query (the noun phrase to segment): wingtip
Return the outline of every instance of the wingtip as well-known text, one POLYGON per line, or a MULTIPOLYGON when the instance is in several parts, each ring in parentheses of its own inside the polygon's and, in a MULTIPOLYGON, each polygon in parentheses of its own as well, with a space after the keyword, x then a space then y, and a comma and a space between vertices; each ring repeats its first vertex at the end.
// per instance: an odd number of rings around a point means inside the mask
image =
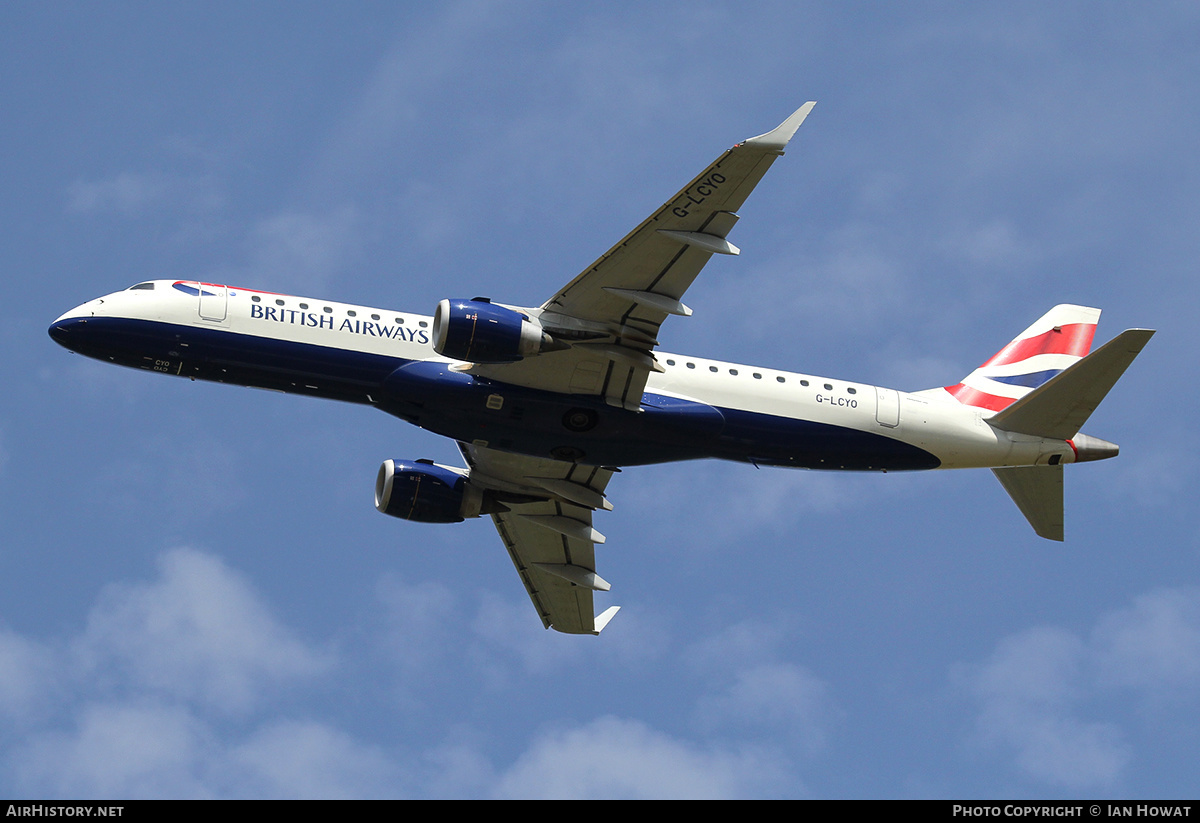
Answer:
POLYGON ((794 112, 776 128, 766 133, 743 141, 743 145, 748 144, 759 146, 766 149, 782 152, 816 104, 816 101, 809 101, 794 112))
POLYGON ((593 634, 599 635, 619 610, 621 606, 611 606, 599 615, 594 618, 594 625, 593 634))

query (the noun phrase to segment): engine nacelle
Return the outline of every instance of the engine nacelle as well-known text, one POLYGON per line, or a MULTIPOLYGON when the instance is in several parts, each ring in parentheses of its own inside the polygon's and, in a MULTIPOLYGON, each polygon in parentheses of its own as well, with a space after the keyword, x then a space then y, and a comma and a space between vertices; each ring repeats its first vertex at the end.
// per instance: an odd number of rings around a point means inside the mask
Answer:
POLYGON ((539 322, 520 312, 481 300, 456 300, 444 299, 437 305, 433 325, 433 348, 438 354, 459 360, 481 363, 507 363, 517 361, 554 346, 539 322))
POLYGON ((467 511, 474 497, 466 476, 449 468, 424 461, 409 463, 389 459, 382 464, 377 475, 375 494, 375 507, 381 512, 395 517, 422 522, 439 523, 459 522, 475 513, 467 511))

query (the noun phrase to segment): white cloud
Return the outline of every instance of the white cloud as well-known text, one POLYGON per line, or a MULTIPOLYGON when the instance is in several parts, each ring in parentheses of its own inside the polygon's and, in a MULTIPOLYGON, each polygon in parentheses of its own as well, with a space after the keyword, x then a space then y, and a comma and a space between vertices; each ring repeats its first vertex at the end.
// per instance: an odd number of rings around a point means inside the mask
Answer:
POLYGON ((147 582, 109 585, 102 591, 83 632, 68 644, 38 643, 8 631, 0 632, 0 712, 10 715, 8 727, 21 735, 7 734, 2 754, 10 774, 7 791, 63 797, 355 796, 388 794, 395 777, 381 752, 321 723, 265 718, 275 710, 265 699, 296 683, 319 685, 330 671, 331 657, 308 646, 277 621, 244 578, 211 554, 179 548, 160 557, 158 578, 147 582), (247 732, 238 731, 237 719, 251 717, 247 732))
POLYGON ((710 689, 696 701, 696 725, 707 733, 743 734, 748 729, 756 729, 755 738, 769 740, 805 756, 812 756, 823 746, 832 725, 840 715, 826 683, 800 665, 781 659, 789 631, 784 622, 768 623, 750 620, 737 623, 693 645, 686 654, 691 666, 711 681, 710 689))
POLYGON ((941 239, 941 248, 953 259, 957 258, 974 269, 981 268, 999 270, 1006 273, 1040 256, 1039 250, 1009 220, 996 218, 982 224, 964 228, 956 233, 949 233, 941 239))
POLYGON ((10 767, 24 792, 59 797, 77 796, 102 798, 121 797, 155 798, 212 796, 204 781, 203 764, 215 744, 208 729, 184 707, 151 701, 127 704, 93 704, 83 706, 71 731, 41 731, 10 752, 10 767))
MULTIPOLYGON (((514 682, 523 682, 527 677, 550 674, 584 658, 585 646, 592 638, 567 635, 543 628, 530 601, 525 596, 519 600, 503 599, 491 593, 482 596, 470 625, 474 639, 471 650, 474 664, 485 677, 491 688, 511 687, 514 682)), ((513 580, 513 585, 520 586, 519 580, 513 580)))
POLYGON ((1133 605, 1101 617, 1086 640, 1067 630, 1046 627, 1032 629, 1003 640, 985 664, 960 670, 961 681, 978 704, 977 727, 982 743, 1012 752, 1017 766, 1031 778, 1072 791, 1111 790, 1118 787, 1139 755, 1131 741, 1140 729, 1137 720, 1087 719, 1107 697, 1122 696, 1139 704, 1193 700, 1200 679, 1200 588, 1161 589, 1135 598, 1133 605))
MULTIPOLYGON (((507 771, 495 768, 478 733, 465 727, 437 745, 387 747, 366 742, 323 720, 282 717, 266 698, 288 684, 321 688, 330 670, 328 657, 309 648, 278 621, 243 578, 212 555, 182 548, 163 554, 155 580, 106 587, 92 611, 85 632, 59 649, 0 632, 0 707, 20 736, 9 736, 2 750, 12 791, 59 797, 356 797, 379 796, 620 797, 736 797, 795 788, 778 750, 739 743, 746 727, 771 727, 771 737, 813 748, 820 742, 826 703, 824 685, 798 666, 771 661, 778 635, 746 626, 746 632, 768 637, 761 646, 743 643, 746 633, 735 631, 701 644, 711 656, 738 645, 737 661, 754 660, 699 703, 709 736, 727 743, 677 738, 635 719, 607 717, 534 735, 507 771), (55 706, 22 714, 55 692, 55 706)), ((437 668, 494 684, 536 676, 551 677, 566 663, 586 657, 575 638, 562 638, 539 630, 505 632, 518 619, 528 627, 528 611, 484 604, 473 621, 475 642, 429 659, 428 644, 445 645, 442 627, 453 620, 458 600, 436 584, 408 585, 391 578, 379 587, 387 648, 399 657, 417 653, 416 669, 437 668), (533 654, 530 637, 542 642, 543 654, 533 654)))
POLYGON ((456 662, 464 650, 451 639, 463 631, 465 619, 461 613, 462 601, 456 592, 436 582, 410 583, 388 573, 376 585, 376 600, 381 624, 369 633, 370 642, 392 673, 392 697, 406 711, 421 710, 452 680, 456 662))
POLYGON ((538 738, 500 779, 494 795, 503 798, 570 799, 731 798, 755 795, 783 777, 778 764, 756 754, 706 749, 676 740, 637 721, 605 716, 579 727, 550 732, 538 738))
POLYGON ((360 743, 343 732, 320 722, 283 720, 265 722, 243 737, 225 732, 184 705, 150 701, 85 705, 67 730, 39 731, 10 751, 10 768, 27 792, 57 796, 164 798, 248 797, 260 798, 339 798, 399 796, 403 783, 396 762, 381 748, 360 743))
MULTIPOLYGON (((316 707, 327 717, 330 658, 294 636, 239 574, 211 554, 182 548, 162 554, 155 579, 108 586, 102 591, 83 632, 65 644, 37 643, 10 631, 0 632, 0 712, 9 731, 0 750, 10 792, 60 797, 356 797, 379 796, 624 797, 733 797, 796 791, 794 776, 785 772, 789 750, 814 751, 822 741, 829 713, 825 685, 802 668, 776 659, 779 631, 747 624, 698 644, 686 657, 708 681, 714 659, 737 667, 696 704, 701 736, 677 737, 637 719, 604 717, 537 734, 524 729, 512 767, 498 770, 488 753, 486 736, 472 726, 449 727, 450 738, 431 743, 374 744, 322 718, 287 717, 273 700, 286 686, 290 705, 316 707), (744 743, 765 730, 769 744, 744 743)), ((488 599, 472 614, 456 617, 462 600, 437 584, 407 584, 391 577, 379 586, 382 637, 368 636, 371 646, 403 659, 406 681, 419 682, 421 691, 398 696, 412 716, 448 708, 436 695, 452 677, 460 689, 465 681, 482 681, 484 694, 522 688, 532 678, 554 678, 580 661, 609 669, 622 665, 621 650, 606 651, 539 629, 525 607, 488 599), (474 629, 467 645, 449 646, 453 627, 474 629)), ((375 700, 380 694, 355 685, 356 699, 375 700)))
POLYGON ((978 694, 989 700, 1005 700, 1016 699, 1048 705, 1062 705, 1073 697, 1083 650, 1081 641, 1067 631, 1040 627, 1002 641, 997 650, 975 678, 974 687, 978 694))
POLYGON ((738 671, 733 682, 727 689, 704 696, 697 703, 697 713, 701 727, 708 729, 730 728, 740 730, 753 726, 798 747, 804 755, 813 755, 823 746, 833 712, 825 684, 802 667, 789 663, 763 663, 738 671))
POLYGON ((1017 765, 1030 776, 1047 783, 1075 792, 1116 788, 1130 760, 1131 752, 1120 731, 1114 724, 1096 722, 1090 723, 1071 717, 1060 716, 1037 707, 1014 703, 1006 705, 992 705, 980 720, 981 727, 986 734, 1012 746, 1015 750, 1017 765))
POLYGON ((438 583, 427 581, 414 584, 407 583, 394 574, 388 574, 381 579, 376 587, 379 601, 383 607, 387 628, 388 645, 394 647, 396 652, 411 659, 414 655, 424 658, 427 646, 435 643, 425 638, 435 638, 444 634, 447 626, 454 621, 460 607, 459 599, 454 591, 438 583))
POLYGON ((253 275, 259 283, 280 286, 285 283, 289 291, 312 294, 324 290, 332 277, 350 262, 359 247, 359 219, 356 209, 344 205, 320 215, 297 210, 283 211, 258 223, 249 237, 252 259, 248 271, 243 276, 253 275))
POLYGON ((318 722, 282 721, 257 730, 250 738, 230 751, 226 764, 228 768, 226 796, 313 799, 336 799, 399 796, 401 784, 398 768, 386 752, 374 746, 362 745, 343 732, 318 722))
POLYGON ((122 172, 104 179, 88 181, 78 180, 70 186, 68 193, 68 210, 77 213, 87 213, 113 211, 123 213, 138 211, 163 198, 169 188, 169 176, 159 173, 122 172))
POLYGON ((1075 716, 1075 706, 1083 686, 1080 669, 1085 651, 1081 640, 1066 631, 1043 628, 1028 631, 1003 641, 992 657, 969 678, 969 687, 981 705, 977 724, 984 743, 1006 747, 1014 751, 1017 765, 1031 777, 1074 791, 1112 788, 1130 758, 1119 729, 1111 724, 1084 721, 1075 716))
POLYGON ((1093 642, 1097 650, 1099 667, 1104 682, 1136 689, 1153 696, 1192 698, 1200 684, 1200 588, 1179 588, 1158 590, 1135 598, 1132 606, 1110 615, 1100 622, 1094 634, 1093 642))
MULTIPOLYGON (((473 798, 486 797, 497 783, 496 772, 490 760, 484 755, 480 742, 472 737, 465 739, 455 739, 435 747, 422 756, 421 782, 422 796, 432 798, 473 798)), ((457 738, 461 731, 456 729, 451 732, 457 738)))
POLYGON ((109 585, 89 617, 87 629, 76 644, 76 656, 94 676, 155 693, 201 702, 222 711, 243 711, 262 699, 264 690, 295 678, 313 677, 327 669, 331 661, 324 655, 307 647, 276 621, 247 583, 216 557, 186 548, 169 551, 159 560, 160 578, 152 583, 109 585))
POLYGON ((126 216, 143 213, 153 208, 166 206, 192 212, 210 212, 219 208, 223 201, 212 178, 207 175, 185 175, 155 171, 123 171, 105 178, 75 181, 67 190, 67 212, 79 214, 95 214, 114 213, 126 216))
POLYGON ((9 715, 15 719, 28 719, 30 714, 46 695, 46 690, 51 683, 55 663, 53 652, 42 645, 32 642, 9 630, 0 628, 0 713, 9 715))

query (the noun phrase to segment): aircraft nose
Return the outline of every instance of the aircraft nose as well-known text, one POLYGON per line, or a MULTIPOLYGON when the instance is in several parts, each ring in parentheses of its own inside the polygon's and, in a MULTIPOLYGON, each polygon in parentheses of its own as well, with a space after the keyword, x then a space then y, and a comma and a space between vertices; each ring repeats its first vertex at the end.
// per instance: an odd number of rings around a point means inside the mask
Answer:
POLYGON ((68 313, 51 324, 48 330, 50 337, 56 342, 69 349, 75 350, 83 340, 88 318, 74 317, 68 313))

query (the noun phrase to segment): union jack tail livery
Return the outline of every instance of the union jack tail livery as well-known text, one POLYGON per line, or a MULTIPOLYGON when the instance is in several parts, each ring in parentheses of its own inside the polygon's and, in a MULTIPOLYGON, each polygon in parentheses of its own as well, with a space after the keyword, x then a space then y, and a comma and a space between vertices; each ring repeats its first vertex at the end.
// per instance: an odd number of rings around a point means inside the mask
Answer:
POLYGON ((944 388, 962 404, 994 411, 1002 410, 1088 355, 1101 311, 1097 309, 1067 304, 1062 304, 1053 308, 1001 350, 956 385, 944 388))

